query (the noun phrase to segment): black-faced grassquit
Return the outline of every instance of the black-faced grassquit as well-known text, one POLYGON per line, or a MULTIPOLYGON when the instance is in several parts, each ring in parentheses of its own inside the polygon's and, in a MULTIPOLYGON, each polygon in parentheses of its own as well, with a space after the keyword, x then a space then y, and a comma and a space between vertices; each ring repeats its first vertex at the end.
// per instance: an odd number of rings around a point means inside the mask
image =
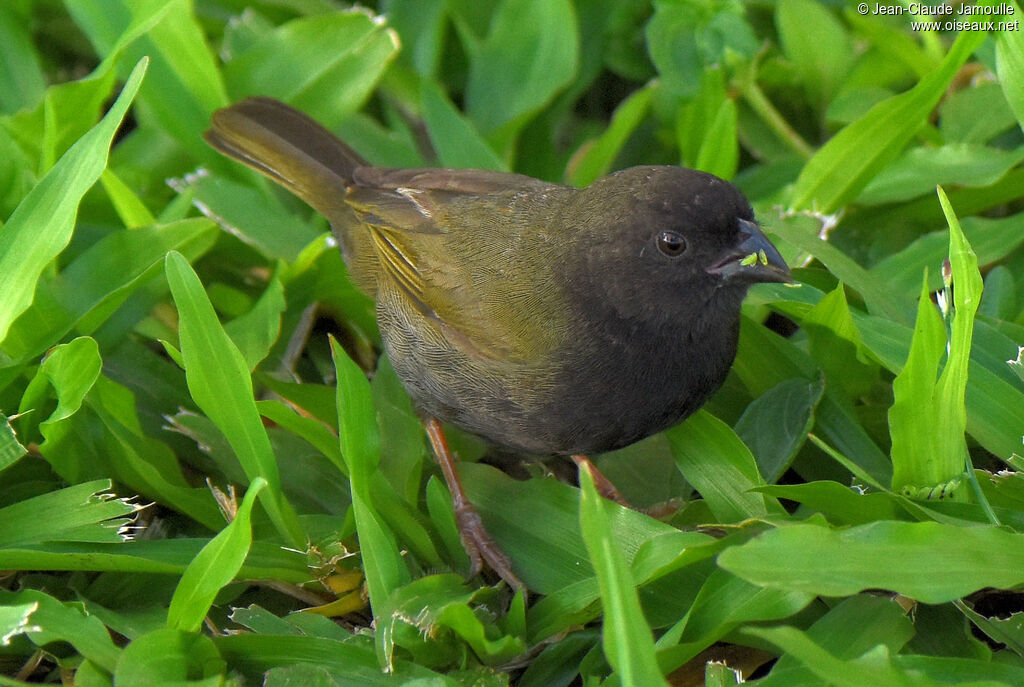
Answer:
POLYGON ((427 417, 427 429, 454 498, 464 542, 478 566, 481 555, 504 578, 518 585, 505 557, 489 538, 462 492, 436 417, 509 449, 537 454, 591 454, 623 447, 675 424, 699 408, 722 385, 736 352, 741 303, 751 283, 788 281, 789 268, 756 223, 749 203, 733 185, 710 174, 673 166, 639 166, 612 173, 582 189, 502 172, 438 168, 400 169, 374 167, 314 120, 278 101, 259 96, 215 112, 206 139, 215 149, 252 167, 299 196, 328 218, 355 283, 376 299, 376 313, 386 354, 419 410, 427 417))

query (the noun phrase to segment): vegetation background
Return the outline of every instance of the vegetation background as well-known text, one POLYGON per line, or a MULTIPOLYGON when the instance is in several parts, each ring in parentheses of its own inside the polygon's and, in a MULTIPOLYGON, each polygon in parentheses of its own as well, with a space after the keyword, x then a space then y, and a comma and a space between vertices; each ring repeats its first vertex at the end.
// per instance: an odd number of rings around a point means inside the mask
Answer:
POLYGON ((1019 347, 1024 340, 1024 33, 911 31, 909 17, 862 15, 853 4, 804 0, 384 0, 368 10, 328 0, 6 0, 0 8, 0 391, 0 685, 44 682, 80 685, 370 685, 555 687, 569 685, 861 685, 1024 685, 1024 461, 1024 381, 1019 347), (371 303, 351 287, 322 217, 207 147, 201 138, 212 110, 254 93, 280 97, 325 123, 376 164, 499 168, 578 185, 628 164, 673 163, 709 170, 738 184, 794 269, 799 286, 759 285, 747 300, 737 361, 722 392, 680 427, 598 460, 603 471, 640 507, 675 500, 682 505, 665 523, 606 502, 531 465, 520 482, 479 461, 487 450, 471 437, 457 438, 466 487, 530 591, 529 599, 466 571, 450 508, 407 398, 380 351, 371 303))

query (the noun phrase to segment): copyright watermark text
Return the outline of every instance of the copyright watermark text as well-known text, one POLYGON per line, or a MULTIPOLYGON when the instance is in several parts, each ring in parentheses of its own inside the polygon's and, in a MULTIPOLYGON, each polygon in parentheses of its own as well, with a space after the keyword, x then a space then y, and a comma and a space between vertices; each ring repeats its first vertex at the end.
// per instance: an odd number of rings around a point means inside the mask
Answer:
POLYGON ((885 4, 862 2, 857 5, 857 12, 861 15, 886 15, 920 17, 928 21, 920 20, 911 21, 911 29, 915 31, 923 30, 940 31, 1020 31, 1020 20, 1006 18, 1015 14, 1015 6, 1010 3, 1002 3, 993 6, 961 5, 957 7, 944 3, 934 5, 925 3, 913 2, 906 4, 885 4))

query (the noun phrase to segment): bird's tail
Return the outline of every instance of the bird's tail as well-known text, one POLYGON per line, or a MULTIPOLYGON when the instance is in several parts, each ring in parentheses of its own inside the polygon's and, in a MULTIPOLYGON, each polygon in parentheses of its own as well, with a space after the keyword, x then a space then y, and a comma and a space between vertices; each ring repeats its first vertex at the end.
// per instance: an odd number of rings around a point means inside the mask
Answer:
POLYGON ((294 193, 331 220, 347 212, 343 200, 355 169, 368 164, 361 156, 321 125, 303 113, 277 100, 266 97, 252 97, 213 113, 211 128, 204 133, 205 140, 218 151, 251 167, 294 193))

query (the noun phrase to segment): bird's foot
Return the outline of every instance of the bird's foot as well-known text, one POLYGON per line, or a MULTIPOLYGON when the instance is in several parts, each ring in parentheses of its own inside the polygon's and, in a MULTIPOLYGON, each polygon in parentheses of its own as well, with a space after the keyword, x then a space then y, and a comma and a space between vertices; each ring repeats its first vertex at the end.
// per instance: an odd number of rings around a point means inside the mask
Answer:
POLYGON ((470 575, 474 576, 479 573, 484 562, 515 590, 526 590, 526 586, 514 573, 511 568, 511 561, 489 534, 479 514, 466 495, 455 468, 455 459, 448 448, 447 441, 439 421, 431 416, 424 420, 424 425, 451 496, 460 538, 471 564, 470 575))

